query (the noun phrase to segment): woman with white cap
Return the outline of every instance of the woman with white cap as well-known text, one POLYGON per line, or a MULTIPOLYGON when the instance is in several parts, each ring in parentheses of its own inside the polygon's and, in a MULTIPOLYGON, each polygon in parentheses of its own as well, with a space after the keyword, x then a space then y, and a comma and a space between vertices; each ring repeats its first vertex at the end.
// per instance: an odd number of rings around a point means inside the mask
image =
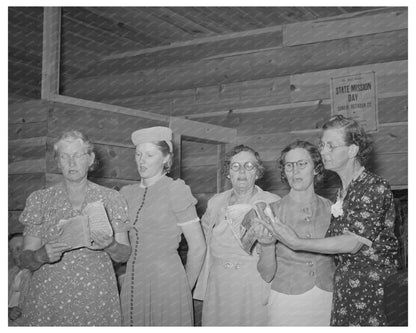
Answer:
POLYGON ((180 179, 175 180, 166 176, 172 164, 172 131, 166 127, 153 127, 135 131, 132 135, 132 140, 137 149, 135 158, 141 179, 141 183, 122 187, 121 192, 128 202, 130 217, 133 227, 129 234, 133 252, 128 262, 120 296, 124 326, 193 326, 193 305, 191 291, 200 272, 206 248, 203 234, 195 208, 197 200, 193 197, 189 187, 180 179), (177 251, 182 232, 188 244, 188 253, 185 269, 183 266, 177 251))

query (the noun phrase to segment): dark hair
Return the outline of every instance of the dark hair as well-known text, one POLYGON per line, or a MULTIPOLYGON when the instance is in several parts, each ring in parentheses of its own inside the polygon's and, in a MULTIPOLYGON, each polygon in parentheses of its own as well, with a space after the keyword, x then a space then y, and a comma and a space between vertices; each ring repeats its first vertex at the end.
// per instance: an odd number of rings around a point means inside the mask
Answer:
MULTIPOLYGON (((94 151, 94 146, 93 144, 86 135, 77 130, 70 130, 63 133, 62 134, 54 144, 53 148, 54 150, 54 156, 55 160, 57 160, 59 156, 59 144, 63 141, 70 141, 81 140, 86 147, 87 149, 87 153, 90 154, 94 151)), ((89 171, 94 171, 98 164, 98 161, 95 157, 93 164, 89 167, 89 171)))
POLYGON ((158 147, 164 157, 169 156, 169 157, 166 163, 164 163, 163 167, 163 171, 167 173, 169 173, 171 169, 171 167, 173 163, 173 152, 170 151, 170 148, 166 141, 152 141, 153 144, 158 147))
POLYGON ((252 153, 256 159, 257 179, 261 179, 263 177, 265 170, 265 168, 258 152, 255 151, 255 150, 248 146, 243 145, 240 145, 236 146, 230 151, 225 155, 225 159, 223 164, 222 173, 226 178, 229 174, 230 164, 232 157, 236 155, 241 152, 246 151, 252 153))
POLYGON ((288 152, 294 149, 299 148, 305 149, 309 154, 313 162, 315 174, 314 179, 314 184, 316 185, 323 180, 323 175, 324 167, 321 155, 319 151, 318 147, 307 141, 297 140, 287 146, 282 150, 280 158, 279 157, 278 162, 280 169, 281 175, 281 179, 283 183, 288 183, 284 168, 285 158, 288 152))
POLYGON ((8 241, 11 242, 9 241, 16 237, 23 237, 23 233, 21 232, 14 232, 16 233, 11 233, 8 237, 8 241))
POLYGON ((350 118, 345 117, 342 115, 335 115, 322 125, 322 130, 324 131, 330 129, 343 129, 344 135, 344 140, 346 145, 350 145, 354 144, 359 148, 356 157, 357 161, 363 166, 367 162, 369 155, 372 150, 372 142, 370 138, 366 133, 364 129, 360 126, 358 122, 350 118))

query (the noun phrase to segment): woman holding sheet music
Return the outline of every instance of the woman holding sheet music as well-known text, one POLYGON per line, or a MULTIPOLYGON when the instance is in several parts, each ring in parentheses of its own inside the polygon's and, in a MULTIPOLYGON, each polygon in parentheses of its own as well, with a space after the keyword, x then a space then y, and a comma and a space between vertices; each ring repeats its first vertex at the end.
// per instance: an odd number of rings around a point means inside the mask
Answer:
POLYGON ((241 240, 242 221, 246 213, 253 208, 256 201, 271 202, 280 199, 277 195, 262 190, 254 183, 263 176, 264 167, 258 153, 251 148, 243 145, 239 145, 233 148, 226 156, 222 173, 231 181, 232 189, 215 195, 209 200, 207 209, 202 219, 203 226, 207 244, 207 253, 203 270, 199 278, 193 298, 203 300, 202 321, 202 326, 259 326, 266 325, 267 318, 266 305, 270 286, 262 280, 256 268, 261 247, 257 245, 254 249, 245 247, 241 240))
POLYGON ((92 144, 83 134, 77 131, 70 131, 64 133, 54 145, 55 156, 63 176, 63 181, 46 189, 33 192, 27 199, 26 206, 19 220, 24 226, 24 244, 21 259, 22 265, 33 272, 29 293, 25 300, 22 316, 23 325, 34 326, 97 326, 102 325, 106 326, 121 325, 120 305, 116 280, 111 259, 121 262, 127 260, 131 252, 127 233, 129 229, 127 204, 122 196, 116 191, 90 182, 87 178, 88 170, 94 163, 95 157, 92 144), (88 217, 83 216, 87 204, 101 201, 104 206, 113 231, 114 236, 99 231, 90 233, 93 249, 82 247, 86 244, 67 244, 62 241, 63 231, 59 226, 64 221, 66 229, 76 225, 88 217))
MULTIPOLYGON (((272 281, 269 303, 268 326, 329 326, 330 320, 333 285, 333 276, 335 268, 332 256, 303 252, 294 251, 282 243, 273 241, 268 246, 264 245, 258 267, 260 274, 267 282, 272 281)), ((283 183, 288 183, 290 187, 290 192, 279 201, 270 204, 273 213, 284 223, 292 227, 300 237, 309 238, 315 238, 324 237, 329 226, 330 220, 330 201, 316 194, 314 185, 322 179, 323 169, 323 163, 318 148, 306 141, 295 141, 282 150, 280 159, 281 177, 283 183)))

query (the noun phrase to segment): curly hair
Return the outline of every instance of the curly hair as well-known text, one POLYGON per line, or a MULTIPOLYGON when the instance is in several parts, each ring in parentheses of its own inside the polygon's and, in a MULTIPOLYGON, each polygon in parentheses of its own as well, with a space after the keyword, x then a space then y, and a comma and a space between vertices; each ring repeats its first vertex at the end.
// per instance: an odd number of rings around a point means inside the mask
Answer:
MULTIPOLYGON (((87 149, 87 154, 89 154, 93 153, 94 149, 94 145, 93 144, 86 135, 77 130, 70 130, 63 133, 62 134, 54 144, 53 146, 54 152, 54 156, 55 160, 57 160, 59 155, 59 144, 63 141, 70 141, 81 140, 87 149)), ((89 171, 93 171, 98 165, 98 160, 94 158, 94 163, 89 167, 89 171)))
POLYGON ((342 115, 335 115, 322 125, 322 130, 324 131, 330 129, 343 129, 344 135, 344 141, 346 145, 350 145, 354 144, 359 148, 357 154, 356 159, 361 165, 365 165, 367 161, 372 150, 372 141, 365 131, 359 123, 351 118, 348 118, 342 115))
POLYGON ((305 149, 309 154, 313 162, 315 174, 314 179, 314 185, 319 184, 323 179, 324 166, 321 155, 319 151, 318 147, 307 141, 297 140, 287 146, 282 150, 280 158, 278 160, 278 164, 280 169, 282 182, 287 184, 288 182, 285 172, 284 168, 285 160, 287 153, 294 149, 299 148, 305 149))
POLYGON ((231 160, 233 156, 237 155, 239 153, 244 151, 252 153, 256 159, 257 179, 261 179, 263 176, 265 172, 265 168, 258 152, 255 151, 255 150, 248 146, 243 145, 239 145, 234 147, 225 155, 225 159, 223 164, 222 171, 223 176, 226 177, 229 175, 230 165, 231 160))

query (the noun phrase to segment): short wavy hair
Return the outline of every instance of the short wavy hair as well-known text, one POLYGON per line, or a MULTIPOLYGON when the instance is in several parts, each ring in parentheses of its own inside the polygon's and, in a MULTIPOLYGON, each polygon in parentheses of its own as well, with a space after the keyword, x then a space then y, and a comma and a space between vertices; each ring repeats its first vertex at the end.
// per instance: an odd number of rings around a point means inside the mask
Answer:
MULTIPOLYGON (((90 154, 94 152, 94 146, 92 142, 86 135, 81 132, 77 130, 70 130, 62 133, 62 134, 57 140, 54 144, 53 148, 54 150, 54 159, 58 161, 59 153, 59 144, 63 141, 70 141, 81 140, 87 149, 87 153, 90 154)), ((98 165, 98 161, 95 157, 93 164, 89 167, 89 171, 91 171, 95 170, 98 165)))
POLYGON ((288 181, 285 173, 284 166, 286 162, 285 160, 287 153, 294 149, 299 148, 305 149, 309 154, 313 162, 315 174, 314 179, 314 185, 318 184, 323 180, 324 174, 324 167, 321 155, 317 146, 307 141, 300 140, 296 140, 288 145, 282 150, 280 158, 278 160, 278 164, 280 169, 281 177, 282 182, 288 184, 288 181))
POLYGON ((265 168, 263 163, 260 157, 259 153, 252 148, 248 146, 244 145, 239 145, 234 147, 225 155, 225 159, 223 164, 222 171, 223 176, 226 177, 229 175, 230 165, 232 157, 243 151, 249 152, 253 154, 256 160, 257 179, 261 179, 263 176, 265 172, 265 168))
POLYGON ((163 167, 163 171, 167 173, 169 173, 171 169, 173 162, 173 152, 170 151, 170 148, 166 141, 152 141, 152 142, 161 152, 164 157, 168 156, 168 158, 167 162, 164 163, 163 167))
POLYGON ((342 115, 335 115, 322 125, 322 130, 324 131, 330 129, 343 129, 344 135, 344 141, 346 145, 350 145, 355 144, 359 148, 357 154, 356 159, 361 165, 365 165, 373 148, 372 145, 372 141, 363 128, 359 123, 351 118, 346 117, 342 115))

